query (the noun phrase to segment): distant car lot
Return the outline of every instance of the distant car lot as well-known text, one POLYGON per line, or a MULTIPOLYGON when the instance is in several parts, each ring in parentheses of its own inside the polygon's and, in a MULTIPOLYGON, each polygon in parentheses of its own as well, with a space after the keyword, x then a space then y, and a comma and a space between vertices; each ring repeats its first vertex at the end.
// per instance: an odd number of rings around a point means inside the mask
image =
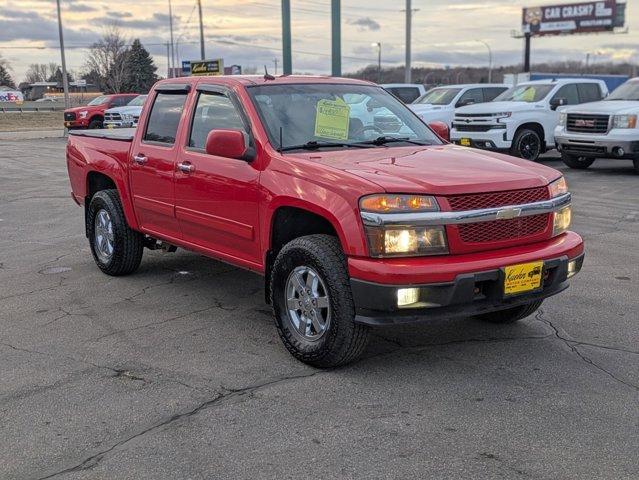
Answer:
POLYGON ((564 172, 574 193, 574 227, 587 241, 588 258, 581 274, 566 294, 547 301, 539 315, 520 324, 498 327, 465 320, 439 321, 416 327, 377 331, 364 360, 354 366, 332 371, 318 371, 297 363, 281 346, 263 302, 262 279, 252 274, 180 249, 176 254, 147 253, 138 275, 113 280, 101 274, 91 260, 80 214, 69 198, 62 139, 2 142, 0 188, 0 367, 3 434, 0 443, 0 478, 194 478, 390 478, 423 476, 426 471, 434 478, 637 478, 637 399, 639 371, 637 296, 639 289, 639 194, 629 161, 599 160, 587 171, 570 170, 554 155, 542 160, 564 172))

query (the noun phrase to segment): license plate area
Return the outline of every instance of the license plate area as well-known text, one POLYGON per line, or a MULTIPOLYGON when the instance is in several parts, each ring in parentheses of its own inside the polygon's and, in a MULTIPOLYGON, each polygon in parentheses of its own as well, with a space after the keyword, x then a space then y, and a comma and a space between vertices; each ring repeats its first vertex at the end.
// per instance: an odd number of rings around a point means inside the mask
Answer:
POLYGON ((544 261, 537 261, 503 267, 503 290, 505 296, 512 296, 521 294, 534 292, 542 289, 543 285, 544 261))
POLYGON ((459 142, 460 145, 463 146, 470 147, 472 144, 472 142, 470 138, 461 138, 459 142))

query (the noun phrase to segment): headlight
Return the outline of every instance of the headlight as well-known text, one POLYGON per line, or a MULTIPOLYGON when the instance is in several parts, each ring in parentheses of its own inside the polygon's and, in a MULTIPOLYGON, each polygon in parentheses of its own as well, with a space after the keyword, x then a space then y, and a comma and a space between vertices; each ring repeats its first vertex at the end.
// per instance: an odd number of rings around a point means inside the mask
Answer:
POLYGON ((499 113, 495 113, 491 116, 498 118, 507 118, 512 116, 512 112, 497 112, 499 113))
POLYGON ((567 113, 565 112, 560 112, 559 122, 559 126, 566 126, 567 122, 567 113))
POLYGON ((372 195, 364 197, 360 199, 360 210, 363 212, 380 213, 402 213, 439 211, 439 207, 434 197, 430 196, 381 194, 382 195, 372 195))
POLYGON ((549 188, 551 198, 555 198, 568 192, 568 186, 564 176, 563 176, 551 183, 548 188, 549 188))
POLYGON ((571 221, 571 207, 567 206, 561 210, 554 213, 553 224, 553 236, 556 236, 566 231, 570 227, 571 221))
POLYGON ((367 227, 366 230, 369 245, 370 255, 374 257, 411 256, 436 255, 448 253, 448 248, 445 230, 443 226, 425 227, 396 227, 395 226, 386 228, 380 227, 367 227))
POLYGON ((636 128, 637 124, 637 115, 615 115, 613 118, 613 128, 625 129, 636 128))
POLYGON ((82 118, 86 118, 88 114, 88 111, 80 111, 79 113, 79 117, 82 118))

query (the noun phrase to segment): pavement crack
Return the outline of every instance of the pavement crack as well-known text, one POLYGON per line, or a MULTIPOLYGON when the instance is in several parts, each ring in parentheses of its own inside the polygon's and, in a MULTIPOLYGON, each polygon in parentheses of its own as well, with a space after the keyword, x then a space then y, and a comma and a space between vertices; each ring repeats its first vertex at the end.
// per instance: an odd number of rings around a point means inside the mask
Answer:
POLYGON ((309 378, 321 374, 328 372, 324 370, 314 370, 314 371, 272 378, 259 383, 239 388, 225 388, 222 393, 211 399, 203 402, 191 409, 184 412, 173 415, 157 423, 127 437, 115 443, 110 447, 96 453, 86 458, 77 464, 38 478, 37 480, 44 480, 56 477, 64 474, 89 470, 95 467, 110 453, 134 440, 154 431, 168 426, 178 421, 189 418, 203 411, 217 406, 228 400, 251 394, 261 389, 290 381, 309 378))
POLYGON ((540 308, 535 316, 535 318, 539 321, 549 326, 553 331, 555 337, 561 341, 576 355, 585 363, 595 368, 608 376, 617 382, 622 384, 635 390, 639 390, 639 386, 626 381, 620 378, 610 371, 598 364, 588 357, 577 348, 578 345, 586 345, 586 343, 573 340, 562 335, 557 327, 549 320, 543 317, 544 312, 540 308))

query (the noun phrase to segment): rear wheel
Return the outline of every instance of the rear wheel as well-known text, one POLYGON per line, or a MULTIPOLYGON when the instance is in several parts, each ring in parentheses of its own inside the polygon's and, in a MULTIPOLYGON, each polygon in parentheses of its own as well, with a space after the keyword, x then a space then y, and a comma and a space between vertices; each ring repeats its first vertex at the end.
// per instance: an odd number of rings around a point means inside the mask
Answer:
POLYGON ((142 234, 131 229, 126 222, 118 194, 116 190, 102 190, 95 194, 88 207, 87 222, 90 245, 93 256, 97 265, 104 273, 114 276, 126 275, 135 271, 139 266, 143 255, 144 239, 142 234))
POLYGON ((498 311, 475 316, 476 319, 496 324, 507 324, 516 322, 529 316, 535 312, 542 304, 544 300, 540 300, 508 309, 498 311))
POLYGON ((99 118, 96 118, 91 120, 88 126, 89 129, 102 129, 103 127, 103 120, 99 118))
POLYGON ((531 129, 525 128, 517 132, 513 141, 510 153, 512 155, 532 161, 536 161, 542 152, 542 140, 538 132, 531 129))
POLYGON ((368 327, 354 322, 355 311, 345 257, 338 239, 327 235, 311 235, 295 239, 283 247, 275 261, 271 276, 271 301, 279 335, 289 352, 299 360, 316 367, 325 368, 335 367, 349 363, 360 357, 367 345, 369 333, 368 327))
POLYGON ((562 152, 561 157, 563 162, 569 167, 573 169, 586 169, 594 163, 595 159, 581 156, 570 155, 562 152))

